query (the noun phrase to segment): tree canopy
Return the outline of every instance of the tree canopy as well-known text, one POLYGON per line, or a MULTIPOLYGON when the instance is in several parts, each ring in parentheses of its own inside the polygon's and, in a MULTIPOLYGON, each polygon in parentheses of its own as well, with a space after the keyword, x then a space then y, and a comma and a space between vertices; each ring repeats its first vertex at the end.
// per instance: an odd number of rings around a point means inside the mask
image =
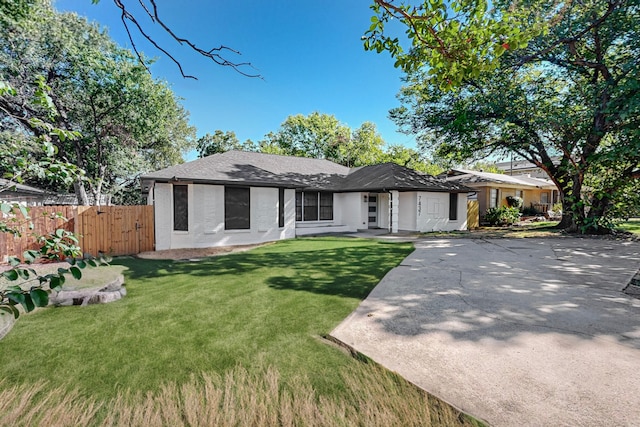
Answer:
MULTIPOLYGON (((391 116, 406 132, 417 134, 423 148, 433 150, 439 155, 456 161, 496 154, 514 153, 543 169, 559 188, 565 213, 561 226, 585 232, 597 231, 609 223, 621 197, 634 186, 633 173, 640 163, 640 24, 640 9, 638 0, 590 1, 582 2, 532 1, 518 3, 494 2, 494 10, 487 10, 481 2, 462 2, 480 22, 490 22, 497 17, 513 19, 514 30, 525 35, 516 44, 506 37, 507 48, 498 55, 481 49, 474 52, 492 64, 487 67, 473 67, 460 73, 454 84, 442 84, 451 68, 428 67, 432 50, 412 28, 412 24, 435 12, 428 1, 412 11, 413 17, 405 22, 409 39, 414 48, 408 58, 406 85, 401 92, 402 106, 392 111, 391 116), (560 158, 559 164, 552 161, 553 155, 560 158), (589 180, 589 189, 585 188, 585 180, 589 180)), ((450 52, 467 40, 444 39, 450 52)), ((504 35, 498 31, 488 39, 495 45, 504 35)), ((469 27, 464 31, 465 37, 473 37, 475 31, 483 31, 469 27)), ((393 42, 385 48, 393 53, 393 42)))
POLYGON ((15 94, 0 96, 2 130, 16 134, 38 136, 43 131, 33 124, 33 119, 45 119, 48 114, 42 106, 32 102, 33 94, 41 90, 40 83, 51 89, 48 96, 58 113, 53 122, 56 128, 71 131, 79 131, 82 136, 74 140, 54 138, 59 158, 67 159, 86 172, 86 180, 77 180, 74 187, 82 205, 90 203, 84 186, 88 184, 95 202, 99 202, 101 194, 115 194, 142 173, 182 161, 182 154, 193 146, 194 129, 188 124, 188 114, 165 82, 154 80, 131 52, 117 46, 104 31, 74 14, 55 12, 48 1, 42 0, 31 7, 29 15, 25 18, 4 23, 0 40, 0 78, 16 89, 15 94))

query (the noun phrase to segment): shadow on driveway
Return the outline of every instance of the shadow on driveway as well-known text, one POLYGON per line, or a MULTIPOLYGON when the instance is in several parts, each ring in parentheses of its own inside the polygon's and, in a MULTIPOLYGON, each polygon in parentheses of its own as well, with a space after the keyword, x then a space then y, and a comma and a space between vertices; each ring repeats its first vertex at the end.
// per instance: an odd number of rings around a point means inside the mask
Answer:
POLYGON ((494 425, 634 425, 640 417, 637 398, 640 387, 640 301, 621 292, 640 266, 640 242, 566 238, 562 239, 518 239, 480 240, 462 239, 418 241, 414 252, 386 276, 354 313, 332 332, 333 336, 437 396, 494 425))

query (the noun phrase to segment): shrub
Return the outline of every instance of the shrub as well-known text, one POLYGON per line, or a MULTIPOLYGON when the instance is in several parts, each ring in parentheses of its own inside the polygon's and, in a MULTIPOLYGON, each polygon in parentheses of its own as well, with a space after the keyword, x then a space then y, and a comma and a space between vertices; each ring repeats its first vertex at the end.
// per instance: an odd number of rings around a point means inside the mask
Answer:
POLYGON ((523 199, 519 197, 515 196, 508 196, 507 195, 506 200, 508 204, 510 208, 511 207, 519 209, 523 206, 523 199))
POLYGON ((518 208, 512 207, 507 207, 503 206, 498 208, 489 208, 486 212, 484 218, 489 224, 493 226, 498 225, 511 225, 516 222, 520 219, 520 213, 518 208))
POLYGON ((525 216, 536 216, 542 214, 532 205, 528 206, 530 207, 526 207, 522 210, 522 214, 525 216))

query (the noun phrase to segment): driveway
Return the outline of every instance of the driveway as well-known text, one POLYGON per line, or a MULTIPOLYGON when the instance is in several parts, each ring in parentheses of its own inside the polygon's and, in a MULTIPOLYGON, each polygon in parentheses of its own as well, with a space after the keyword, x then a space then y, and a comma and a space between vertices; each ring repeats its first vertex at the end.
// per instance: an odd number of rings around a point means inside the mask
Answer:
POLYGON ((640 422, 640 301, 620 292, 640 268, 640 243, 597 239, 558 238, 554 239, 478 239, 418 240, 415 251, 398 267, 389 272, 361 305, 332 332, 332 336, 449 403, 495 426, 637 426, 640 422))

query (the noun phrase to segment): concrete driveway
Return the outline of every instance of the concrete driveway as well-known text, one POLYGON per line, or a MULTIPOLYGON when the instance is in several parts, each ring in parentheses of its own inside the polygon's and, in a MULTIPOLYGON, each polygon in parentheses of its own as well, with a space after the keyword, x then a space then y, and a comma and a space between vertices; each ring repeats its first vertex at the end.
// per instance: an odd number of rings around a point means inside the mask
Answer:
POLYGON ((426 390, 468 413, 497 426, 640 426, 640 301, 620 292, 640 268, 640 243, 594 239, 558 238, 554 239, 506 239, 484 240, 461 239, 416 241, 416 250, 400 266, 389 272, 369 296, 331 335, 426 390))

